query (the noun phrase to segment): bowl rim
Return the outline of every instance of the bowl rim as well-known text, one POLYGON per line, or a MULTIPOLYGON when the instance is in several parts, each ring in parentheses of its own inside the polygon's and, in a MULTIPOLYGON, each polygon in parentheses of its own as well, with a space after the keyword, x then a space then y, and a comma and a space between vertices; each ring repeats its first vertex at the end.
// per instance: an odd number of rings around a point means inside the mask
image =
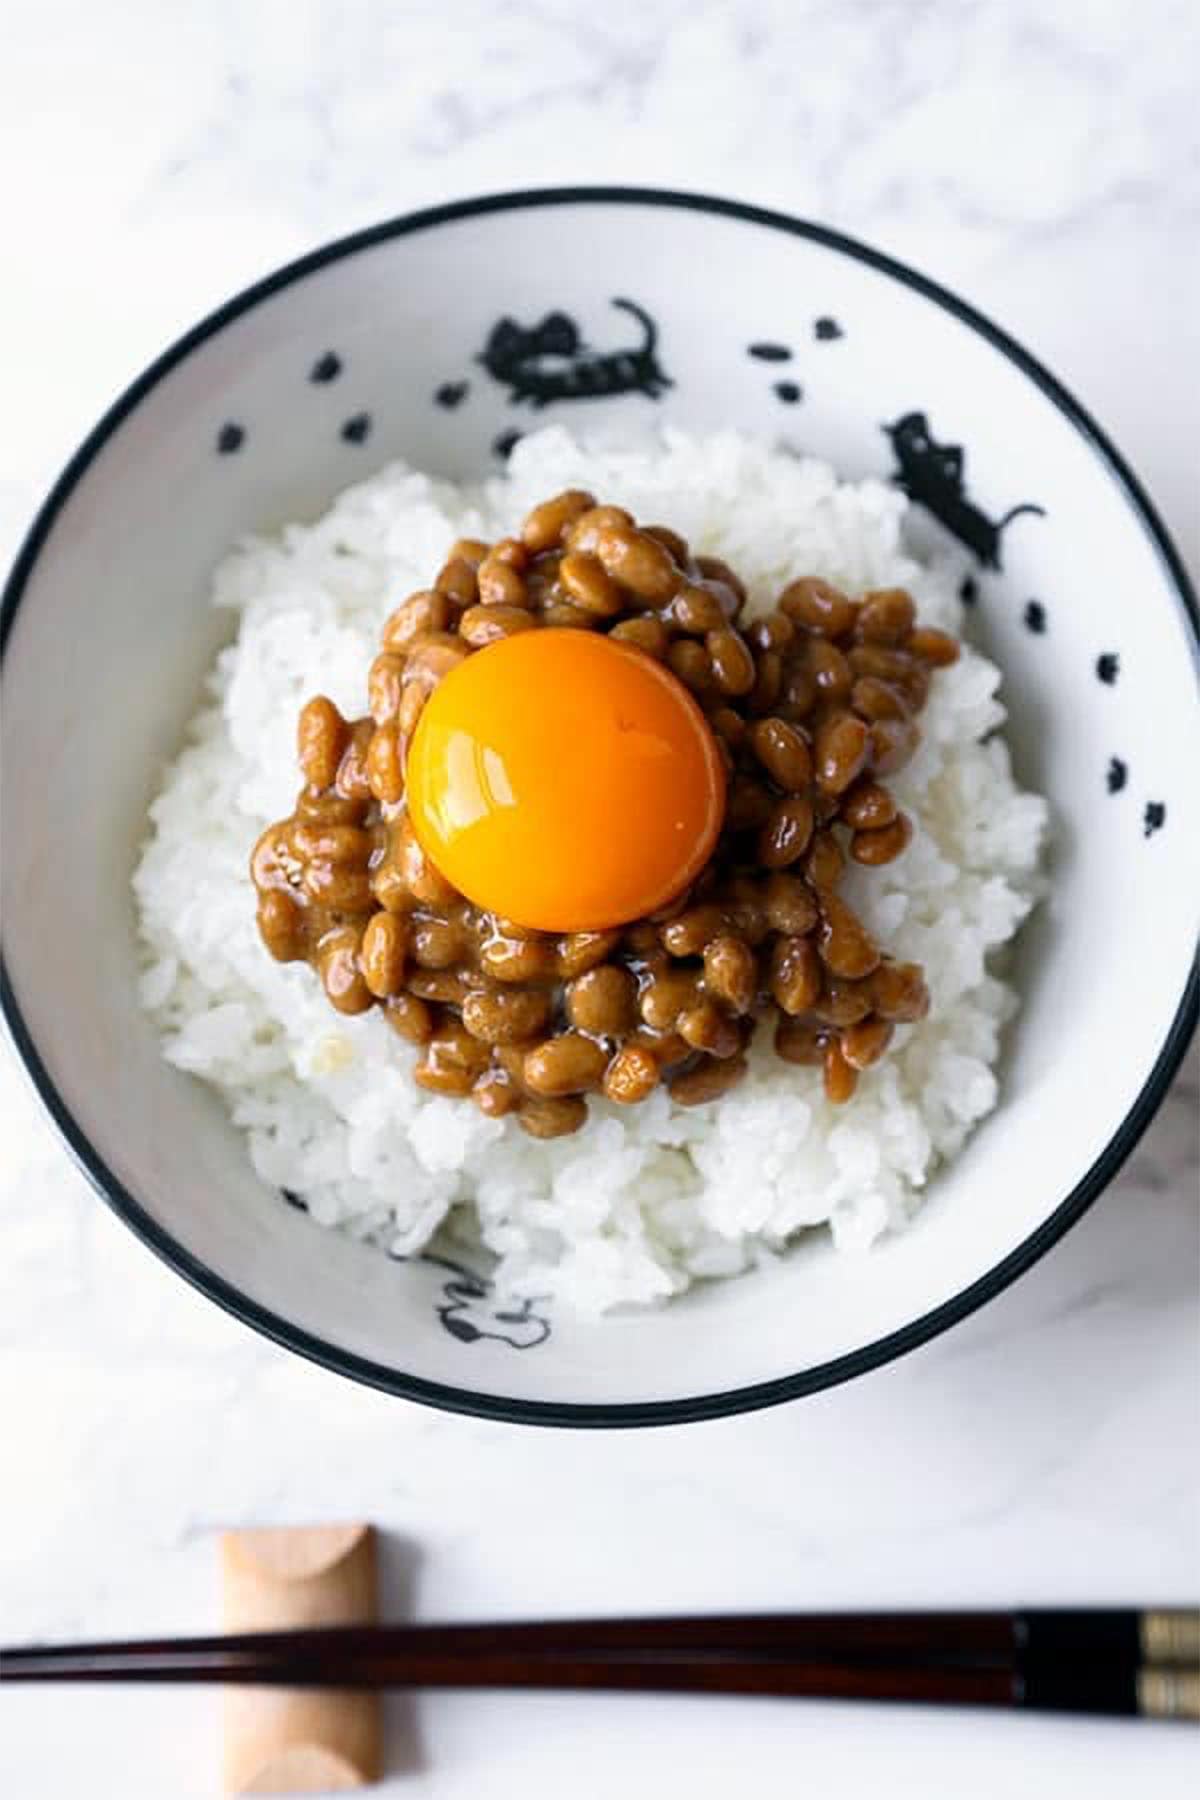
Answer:
MULTIPOLYGON (((627 1427, 698 1422, 797 1399, 862 1375, 924 1344, 1003 1291, 1067 1232, 1111 1181, 1139 1140, 1160 1105, 1200 1018, 1200 958, 1193 960, 1174 1016, 1151 1071, 1128 1111, 1078 1184, 1021 1244, 952 1298, 873 1342, 792 1375, 729 1390, 672 1400, 609 1404, 522 1400, 414 1377, 329 1343, 264 1307, 210 1269, 169 1234, 115 1175, 73 1116, 57 1089, 22 1016, 0 947, 0 1009, 19 1059, 73 1160, 120 1219, 167 1265, 230 1314, 276 1343, 334 1372, 395 1395, 448 1411, 513 1423, 583 1427, 627 1427)), ((772 209, 693 192, 625 186, 584 185, 504 191, 412 211, 326 243, 239 291, 173 342, 126 387, 83 440, 44 500, 19 549, 0 601, 0 665, 28 580, 59 514, 105 444, 152 389, 197 347, 258 304, 320 269, 396 238, 487 214, 564 205, 628 205, 700 212, 800 237, 875 269, 924 296, 987 340, 1032 381, 1070 423, 1109 472, 1156 551, 1200 656, 1200 609, 1182 560, 1137 477, 1088 412, 1029 352, 966 301, 914 269, 831 228, 772 209)))

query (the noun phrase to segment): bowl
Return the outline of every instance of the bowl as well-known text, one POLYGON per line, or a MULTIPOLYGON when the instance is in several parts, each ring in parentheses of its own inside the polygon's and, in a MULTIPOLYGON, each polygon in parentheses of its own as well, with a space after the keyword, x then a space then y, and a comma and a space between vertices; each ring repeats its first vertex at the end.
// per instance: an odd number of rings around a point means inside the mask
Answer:
POLYGON ((319 250, 258 283, 199 324, 137 379, 88 436, 45 503, 14 566, 3 608, 3 1005, 13 1040, 66 1143, 121 1219, 186 1279, 268 1337, 351 1377, 442 1407, 528 1422, 623 1425, 696 1419, 793 1398, 860 1374, 948 1328, 1014 1279, 1080 1216, 1121 1164, 1161 1100, 1196 1018, 1195 927, 1200 810, 1196 605, 1177 557, 1133 475, 1082 408, 1028 354, 964 303, 921 276, 828 230, 731 202, 652 191, 581 188, 493 196, 407 216, 319 250), (905 487, 919 544, 950 534, 970 557, 971 633, 1004 670, 1017 774, 1053 805, 1052 892, 1020 940, 1021 1012, 1009 1036, 999 1108, 931 1187, 917 1222, 864 1257, 835 1253, 819 1238, 742 1280, 704 1284, 665 1310, 586 1322, 495 1301, 484 1269, 434 1261, 397 1262, 314 1225, 260 1182, 214 1095, 166 1064, 139 1005, 130 873, 160 766, 176 746, 223 631, 205 591, 214 564, 238 534, 317 513, 336 491, 397 455, 452 477, 495 467, 524 428, 547 420, 618 433, 651 418, 701 429, 733 425, 905 487))

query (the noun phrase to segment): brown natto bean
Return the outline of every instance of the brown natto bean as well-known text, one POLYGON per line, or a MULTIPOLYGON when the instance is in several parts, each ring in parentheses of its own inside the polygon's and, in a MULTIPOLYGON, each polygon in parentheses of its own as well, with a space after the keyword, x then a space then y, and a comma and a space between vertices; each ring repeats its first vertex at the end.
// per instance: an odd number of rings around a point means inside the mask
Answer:
POLYGON ((758 992, 758 963, 753 951, 741 937, 725 934, 713 939, 706 947, 704 953, 704 977, 707 990, 737 1013, 745 1014, 753 1007, 758 992))
POLYGON ((412 910, 414 900, 394 855, 393 845, 385 859, 371 872, 371 890, 379 905, 396 914, 405 914, 412 910))
POLYGON ((357 928, 346 926, 327 932, 317 946, 316 959, 319 974, 326 994, 337 1011, 351 1015, 363 1013, 375 1002, 360 972, 357 959, 361 933, 357 928))
POLYGON ((707 588, 688 583, 680 587, 670 605, 669 616, 680 629, 689 633, 701 635, 725 629, 727 616, 717 595, 707 588))
POLYGON ((920 627, 913 631, 907 645, 909 652, 935 669, 949 666, 958 660, 960 653, 959 641, 951 635, 933 627, 920 627))
POLYGON ((583 552, 571 552, 564 556, 559 565, 559 580, 569 596, 571 603, 588 613, 601 617, 610 617, 622 611, 623 605, 621 591, 597 556, 583 552))
POLYGON ((389 1026, 408 1042, 416 1044, 426 1043, 433 1034, 435 1021, 433 1012, 429 1004, 412 993, 401 992, 392 997, 385 1006, 384 1014, 389 1026))
POLYGON ((678 638, 670 644, 667 658, 669 665, 677 677, 693 691, 702 693, 710 689, 713 683, 713 670, 707 651, 698 641, 688 638, 678 638))
POLYGON ((816 577, 806 577, 790 584, 779 597, 778 606, 789 618, 809 631, 831 639, 842 636, 852 628, 855 616, 854 603, 838 589, 816 577))
POLYGON ((370 991, 378 998, 389 999, 400 993, 404 977, 408 934, 408 922, 385 911, 377 911, 370 917, 363 935, 359 955, 361 972, 370 991))
POLYGON ((824 1087, 826 1096, 832 1104, 839 1105, 847 1103, 852 1097, 856 1089, 858 1078, 857 1072, 845 1058, 837 1041, 832 1039, 826 1046, 824 1056, 824 1087))
POLYGON ((626 643, 659 660, 666 655, 670 640, 667 628, 657 616, 641 615, 622 620, 614 626, 609 634, 614 640, 626 643))
POLYGON ((831 1026, 842 1027, 854 1025, 869 1015, 874 1004, 868 981, 854 982, 832 978, 825 981, 822 993, 811 1009, 821 1021, 831 1026))
POLYGON ((748 694, 755 685, 756 667, 752 653, 745 641, 735 629, 727 627, 707 633, 705 645, 712 668, 713 680, 721 692, 730 695, 748 694))
POLYGON ((846 712, 833 714, 825 719, 817 729, 814 746, 816 781, 824 792, 833 795, 841 794, 853 783, 866 767, 871 751, 870 729, 855 714, 846 712))
POLYGON ((398 804, 404 793, 404 767, 397 722, 392 721, 376 729, 372 737, 367 756, 367 774, 372 793, 381 805, 390 806, 398 804))
POLYGON ((721 707, 711 714, 709 721, 711 728, 721 741, 736 749, 745 738, 747 729, 746 722, 740 713, 729 707, 721 707))
POLYGON ((680 566, 686 566, 689 560, 689 547, 685 539, 668 527, 660 525, 646 525, 641 528, 646 535, 653 538, 665 547, 680 566))
POLYGON ((740 578, 732 568, 720 558, 708 556, 697 556, 695 560, 695 567, 706 581, 715 581, 721 583, 730 591, 736 602, 736 609, 740 609, 746 598, 746 589, 740 578))
POLYGON ((450 1007, 460 1006, 468 993, 473 990, 460 969, 433 970, 415 967, 407 976, 407 985, 410 992, 425 1000, 450 1007))
POLYGON ((301 822, 311 822, 323 824, 360 824, 367 812, 367 802, 363 800, 347 800, 335 790, 327 790, 319 793, 306 788, 301 790, 296 802, 294 818, 301 822))
POLYGON ((474 1040, 459 1021, 448 1019, 443 1021, 427 1044, 424 1059, 413 1069, 414 1079, 423 1087, 432 1092, 460 1096, 470 1092, 475 1079, 487 1066, 489 1055, 488 1048, 474 1040))
POLYGON ((759 720, 749 730, 749 743, 755 755, 777 786, 791 792, 801 792, 807 788, 812 778, 812 759, 806 739, 797 727, 773 716, 759 720))
POLYGON ((272 888, 260 894, 257 913, 257 923, 263 942, 273 958, 281 963, 303 959, 308 949, 301 908, 285 889, 272 888))
POLYGON ((829 831, 820 831, 815 834, 812 846, 804 864, 804 874, 811 887, 820 892, 831 891, 836 887, 844 871, 845 859, 834 835, 829 831))
POLYGON ((552 942, 545 940, 520 940, 502 937, 491 938, 481 947, 480 960, 484 972, 495 980, 503 982, 523 982, 546 979, 555 973, 556 952, 552 942))
POLYGON ((771 929, 790 936, 803 936, 815 926, 818 916, 818 908, 812 891, 799 876, 780 871, 770 874, 763 891, 766 917, 771 929))
POLYGON ((789 866, 803 855, 812 837, 814 825, 813 805, 810 796, 806 793, 790 795, 774 803, 759 835, 757 851, 759 861, 766 869, 777 869, 789 866))
POLYGON ((523 1101, 517 1117, 521 1128, 528 1134, 539 1139, 549 1139, 572 1134, 584 1124, 587 1116, 586 1101, 573 1095, 559 1098, 531 1097, 523 1101))
POLYGON ((672 969, 651 978, 640 995, 639 1008, 642 1020, 653 1030, 664 1031, 675 1029, 680 1014, 696 1003, 699 993, 699 978, 697 974, 680 969, 672 969))
POLYGON ((561 590, 558 581, 558 569, 564 552, 555 550, 537 556, 525 572, 527 598, 526 603, 534 612, 541 612, 557 598, 562 599, 561 590))
POLYGON ((472 1097, 480 1111, 487 1117, 500 1118, 518 1109, 522 1103, 520 1092, 514 1083, 501 1071, 490 1069, 477 1078, 472 1088, 472 1097))
POLYGON ((596 507, 594 497, 584 490, 568 489, 534 507, 527 516, 521 528, 522 539, 530 551, 536 554, 549 550, 557 545, 575 519, 596 507))
POLYGON ((775 707, 783 690, 784 666, 781 654, 774 650, 769 649, 758 653, 756 660, 756 675, 754 685, 746 701, 747 710, 754 716, 760 716, 770 713, 775 707))
POLYGON ((856 783, 844 796, 840 816, 843 822, 857 830, 877 830, 892 823, 897 815, 897 808, 891 793, 884 787, 868 778, 856 783))
POLYGON ((673 1076, 668 1084, 672 1099, 684 1106, 704 1104, 719 1098, 739 1082, 746 1073, 747 1064, 744 1056, 738 1055, 722 1061, 706 1058, 695 1067, 673 1076))
POLYGON ((837 646, 819 638, 813 638, 806 647, 806 663, 814 681, 818 697, 828 701, 845 701, 849 696, 853 683, 852 665, 837 646))
POLYGON ((553 1037, 526 1053, 523 1066, 523 1078, 528 1089, 536 1095, 553 1098, 589 1091, 599 1085, 609 1059, 609 1052, 590 1038, 575 1032, 564 1032, 553 1037))
POLYGON ((415 919, 410 944, 412 958, 418 966, 428 969, 445 969, 455 966, 462 958, 465 947, 459 929, 447 920, 435 917, 415 919))
POLYGON ((462 1002, 462 1022, 472 1036, 487 1044, 516 1044, 525 1042, 545 1029, 550 1019, 553 1002, 548 992, 533 989, 500 989, 473 991, 462 1002))
POLYGON ((735 1054, 742 1048, 742 1034, 737 1025, 723 1010, 710 1000, 704 1000, 679 1015, 678 1031, 689 1048, 722 1060, 735 1054))
POLYGON ((477 579, 480 602, 485 605, 500 604, 519 607, 525 605, 527 597, 525 584, 521 574, 506 561, 498 558, 493 551, 479 567, 477 579))
POLYGON ((927 683, 927 675, 920 663, 904 649, 882 644, 864 642, 854 645, 848 653, 849 664, 856 675, 871 676, 894 685, 906 694, 913 682, 927 683))
POLYGON ((384 649, 391 652, 404 652, 414 640, 430 632, 440 632, 446 629, 449 619, 449 609, 445 594, 431 590, 423 590, 413 594, 394 611, 384 625, 382 636, 384 649))
POLYGON ((458 898, 456 890, 445 880, 426 856, 412 830, 411 821, 406 815, 402 820, 393 842, 392 853, 407 888, 417 901, 434 908, 445 908, 458 898))
POLYGON ((548 602, 542 610, 542 621, 544 625, 557 629, 596 630, 602 623, 600 615, 592 613, 565 600, 548 602))
POLYGON ((577 1031, 585 1031, 594 1037, 622 1037, 632 1030, 637 1014, 637 982, 626 968, 619 968, 613 963, 602 963, 600 968, 590 968, 585 976, 577 976, 567 989, 567 1015, 577 1031))
POLYGON ((658 541, 642 532, 627 528, 618 527, 600 532, 594 549, 609 575, 640 598, 656 605, 662 605, 670 599, 680 581, 680 573, 670 552, 658 541))
POLYGON ((828 1031, 807 1019, 780 1018, 775 1032, 774 1045, 776 1054, 783 1060, 802 1066, 823 1066, 825 1048, 828 1038, 828 1031))
POLYGON ((796 637, 796 626, 783 612, 774 611, 752 622, 744 628, 744 635, 756 650, 761 651, 785 649, 793 643, 796 637))
POLYGON ((856 636, 865 642, 887 645, 898 645, 903 643, 912 629, 915 617, 915 609, 910 595, 904 589, 892 588, 871 591, 863 596, 855 626, 856 636))
MULTIPOLYGON (((447 562, 439 572, 435 580, 435 589, 443 595, 455 606, 462 609, 474 605, 478 597, 478 587, 475 567, 460 557, 447 562)), ((443 628, 439 625, 431 628, 443 628)))
POLYGON ((886 1020, 898 1023, 912 1023, 923 1019, 929 1011, 930 997, 922 969, 918 964, 889 961, 883 962, 870 978, 870 987, 876 1011, 886 1020))
POLYGON ((530 553, 527 547, 519 538, 505 537, 496 541, 489 553, 490 557, 507 564, 519 573, 523 573, 529 563, 530 553))
POLYGON ((530 1049, 536 1047, 535 1042, 526 1042, 521 1044, 511 1045, 497 1045, 492 1047, 492 1064, 502 1071, 518 1091, 523 1095, 526 1091, 523 1076, 524 1059, 530 1049))
POLYGON ((302 879, 303 892, 315 904, 340 913, 356 914, 370 911, 373 904, 373 894, 367 865, 334 864, 323 860, 314 860, 306 864, 302 879))
POLYGON ((804 662, 792 666, 787 673, 782 690, 781 710, 791 723, 805 719, 816 702, 818 689, 814 673, 804 662))
POLYGON ((369 831, 358 826, 340 826, 316 824, 303 824, 294 828, 291 837, 294 852, 302 859, 323 861, 337 866, 366 867, 372 850, 372 838, 369 831))
POLYGON ((894 774, 910 761, 920 742, 920 729, 913 721, 883 719, 875 722, 870 728, 871 744, 871 766, 876 773, 882 775, 894 774))
POLYGON ((886 1051, 894 1035, 894 1025, 878 1017, 865 1019, 842 1032, 840 1042, 842 1055, 852 1068, 860 1071, 872 1066, 880 1060, 886 1051))
POLYGON ((250 866, 253 883, 260 889, 275 886, 297 885, 302 873, 303 864, 293 845, 294 820, 287 820, 276 823, 266 828, 255 843, 250 860, 250 866))
POLYGON ((850 700, 854 711, 867 720, 896 719, 905 720, 909 717, 910 708, 904 694, 892 684, 871 676, 863 676, 855 680, 850 700))
POLYGON ((768 934, 769 929, 763 899, 763 889, 758 877, 739 877, 727 883, 721 903, 731 934, 742 937, 752 947, 759 945, 768 934))
POLYGON ((405 685, 421 684, 429 691, 447 674, 464 660, 469 653, 468 648, 456 634, 442 632, 426 634, 412 642, 405 667, 405 685))
MULTIPOLYGON (((488 916, 495 933, 504 937, 535 941, 540 939, 545 935, 536 928, 525 926, 503 915, 492 914, 488 916)), ((480 918, 481 927, 484 922, 482 914, 480 918)))
POLYGON ((711 940, 725 929, 726 919, 721 907, 715 904, 704 904, 688 908, 662 926, 659 934, 665 947, 673 956, 680 957, 700 954, 711 940))
POLYGON ((808 1011, 821 993, 823 978, 822 968, 815 948, 810 937, 777 937, 772 948, 768 985, 773 998, 783 1012, 795 1016, 808 1011))
POLYGON ((657 1085, 659 1080, 659 1064, 649 1050, 637 1043, 626 1043, 618 1050, 607 1067, 603 1082, 603 1091, 607 1098, 619 1104, 632 1105, 645 1100, 657 1085))
POLYGON ((632 1030, 636 1019, 637 987, 634 977, 626 970, 612 964, 603 964, 571 981, 566 990, 565 1001, 567 1016, 576 1030, 598 1037, 620 1037, 632 1030))
POLYGON ((686 1043, 677 1031, 655 1032, 643 1029, 627 1041, 643 1049, 652 1056, 660 1070, 668 1069, 689 1059, 692 1053, 686 1043))
POLYGON ((314 789, 322 790, 332 787, 336 779, 341 758, 349 740, 350 733, 346 722, 333 702, 323 695, 309 700, 300 713, 297 731, 297 743, 300 766, 306 780, 314 789))
POLYGON ((817 930, 817 941, 822 960, 834 975, 856 980, 870 974, 880 964, 880 952, 861 921, 847 904, 830 891, 821 895, 822 918, 817 930))
POLYGON ((857 831, 851 838, 849 848, 851 857, 860 864, 873 867, 883 866, 895 860, 907 849, 913 834, 911 822, 905 814, 899 812, 891 824, 879 829, 857 831))
POLYGON ((459 538, 451 547, 448 553, 447 561, 460 560, 466 561, 472 568, 477 568, 489 552, 490 547, 485 541, 467 538, 459 538))
POLYGON ((499 639, 510 637, 533 627, 536 622, 532 614, 525 608, 498 603, 493 605, 473 605, 463 614, 459 628, 461 636, 475 649, 499 639))
POLYGON ((556 971, 563 979, 571 980, 602 964, 619 944, 621 933, 617 930, 596 930, 567 934, 560 939, 556 955, 556 971))
POLYGON ((634 530, 633 516, 623 508, 609 505, 601 505, 586 510, 574 518, 565 535, 565 543, 568 550, 594 553, 601 536, 616 530, 634 530))
POLYGON ((377 727, 396 717, 400 706, 405 669, 405 657, 385 650, 373 660, 368 677, 368 709, 377 727))
POLYGON ((430 691, 422 682, 411 682, 406 685, 402 694, 396 724, 399 735, 406 743, 412 739, 430 691))

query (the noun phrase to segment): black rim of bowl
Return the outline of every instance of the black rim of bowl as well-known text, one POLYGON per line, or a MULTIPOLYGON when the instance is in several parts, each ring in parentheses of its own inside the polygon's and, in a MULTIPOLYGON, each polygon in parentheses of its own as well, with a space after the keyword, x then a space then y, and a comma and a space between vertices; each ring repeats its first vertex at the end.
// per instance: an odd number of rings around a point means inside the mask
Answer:
MULTIPOLYGON (((66 1107, 23 1021, 1 954, 0 1003, 15 1047, 66 1146, 103 1198, 141 1240, 202 1293, 261 1334, 333 1371, 396 1395, 443 1409, 516 1423, 602 1427, 674 1424, 710 1419, 799 1398, 865 1373, 929 1341, 1008 1287, 1076 1222, 1122 1166, 1160 1105, 1200 1016, 1200 966, 1193 962, 1176 1012, 1153 1068, 1133 1104, 1086 1175, 1022 1244, 950 1300, 870 1344, 794 1375, 730 1390, 670 1401, 605 1404, 524 1401, 411 1377, 327 1343, 259 1305, 204 1265, 168 1234, 116 1177, 66 1107)), ((929 299, 973 329, 1017 366, 1071 422, 1110 475, 1154 545, 1199 647, 1200 610, 1180 558, 1137 478, 1083 407, 1029 353, 967 303, 914 270, 833 230, 774 211, 698 194, 622 187, 577 187, 506 192, 416 211, 340 239, 286 265, 233 297, 168 348, 117 399, 76 451, 35 518, 15 561, 0 608, 0 660, 32 568, 62 508, 100 451, 145 396, 196 347, 264 300, 328 265, 395 238, 488 213, 561 205, 620 204, 706 212, 812 241, 878 270, 929 299)))

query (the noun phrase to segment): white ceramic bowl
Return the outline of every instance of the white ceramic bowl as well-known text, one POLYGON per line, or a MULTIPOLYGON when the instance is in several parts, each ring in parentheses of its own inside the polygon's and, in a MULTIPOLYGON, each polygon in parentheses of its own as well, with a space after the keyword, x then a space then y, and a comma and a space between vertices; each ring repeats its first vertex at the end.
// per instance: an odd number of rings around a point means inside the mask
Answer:
POLYGON ((266 1334, 351 1376, 442 1406, 531 1421, 624 1424, 694 1419, 801 1395, 865 1370, 927 1339, 1003 1288, 1067 1228, 1110 1179, 1159 1102, 1195 1019, 1194 941, 1200 813, 1195 603, 1176 555, 1132 475, 1081 408, 1021 349, 949 293, 871 251, 789 218, 698 197, 612 189, 492 197, 404 218, 314 253, 234 299, 157 360, 93 430, 47 501, 14 568, 3 611, 4 1007, 15 1042, 67 1142, 116 1212, 184 1277, 266 1334), (902 476, 929 532, 938 516, 975 554, 973 633, 1004 669, 1018 774, 1050 797, 1054 812, 1053 893, 1021 939, 1022 1012, 1011 1034, 1000 1107, 935 1184, 915 1227, 860 1259, 807 1242, 771 1271, 703 1287, 664 1311, 588 1324, 497 1311, 479 1274, 388 1259, 316 1227, 261 1184, 214 1096, 165 1064, 138 1004, 130 870, 160 762, 175 746, 224 627, 204 599, 211 568, 238 533, 315 513, 341 488, 398 453, 439 474, 478 474, 530 418, 608 427, 652 414, 698 428, 734 425, 827 457, 846 475, 902 476))

